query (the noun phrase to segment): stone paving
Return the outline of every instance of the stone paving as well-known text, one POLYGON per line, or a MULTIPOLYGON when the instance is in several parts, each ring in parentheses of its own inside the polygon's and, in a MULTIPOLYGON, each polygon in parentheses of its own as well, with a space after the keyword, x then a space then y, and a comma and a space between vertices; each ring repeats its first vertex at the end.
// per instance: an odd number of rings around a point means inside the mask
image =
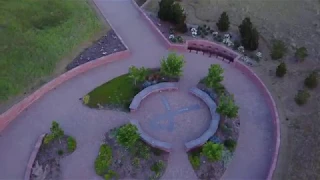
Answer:
MULTIPOLYGON (((107 0, 93 0, 101 11, 104 17, 108 18, 114 29, 127 45, 132 52, 132 56, 126 59, 97 68, 76 77, 64 83, 43 97, 23 112, 0 134, 0 179, 9 180, 23 179, 25 170, 30 154, 39 135, 49 131, 52 120, 59 122, 65 133, 75 137, 78 143, 76 151, 71 155, 65 158, 61 162, 62 175, 63 179, 74 179, 81 180, 102 179, 95 174, 94 167, 94 162, 105 133, 110 129, 129 122, 130 118, 128 114, 118 112, 93 110, 82 105, 79 99, 96 87, 107 81, 127 72, 131 65, 153 68, 159 66, 159 60, 168 53, 155 34, 151 31, 146 23, 132 4, 130 0, 113 1, 107 0)), ((228 90, 234 94, 235 100, 240 107, 239 114, 241 121, 240 134, 236 151, 232 160, 222 179, 258 180, 266 179, 270 166, 274 150, 273 131, 273 122, 269 110, 261 92, 247 77, 233 67, 214 58, 209 58, 200 54, 184 53, 186 64, 184 68, 184 74, 179 83, 179 88, 183 92, 190 88, 195 86, 198 81, 206 75, 209 66, 213 63, 220 64, 224 69, 224 79, 223 83, 228 90)), ((209 117, 209 113, 200 102, 195 99, 194 101, 179 99, 183 96, 182 92, 179 96, 165 95, 171 109, 186 107, 199 103, 201 109, 180 113, 174 117, 176 131, 168 133, 180 132, 178 124, 182 125, 199 121, 200 126, 195 126, 194 132, 201 132, 204 128, 200 125, 206 123, 206 119, 197 117, 209 117), (185 123, 183 116, 195 117, 192 122, 185 123), (201 115, 192 115, 192 113, 198 113, 204 111, 201 115)), ((172 180, 197 179, 188 160, 187 156, 182 147, 176 149, 170 154, 168 167, 162 179, 172 180)), ((168 111, 162 103, 160 96, 157 102, 148 101, 144 103, 160 103, 157 112, 162 115, 168 111)), ((189 129, 184 129, 184 132, 189 132, 189 129)), ((150 120, 152 116, 145 117, 150 120)), ((147 122, 144 126, 150 126, 147 122)), ((156 98, 156 95, 149 98, 156 98)), ((189 95, 186 99, 191 98, 189 95)))

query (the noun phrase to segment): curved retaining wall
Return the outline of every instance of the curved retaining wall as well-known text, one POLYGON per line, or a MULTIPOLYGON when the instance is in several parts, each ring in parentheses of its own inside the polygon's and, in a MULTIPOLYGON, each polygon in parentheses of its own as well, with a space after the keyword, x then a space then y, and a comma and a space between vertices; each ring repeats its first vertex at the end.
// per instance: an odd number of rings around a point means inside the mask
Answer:
POLYGON ((177 84, 176 83, 164 82, 163 83, 159 83, 148 87, 139 92, 133 99, 129 107, 130 111, 133 112, 137 110, 140 105, 140 104, 144 98, 145 98, 153 93, 157 92, 173 90, 177 90, 178 88, 177 84))
POLYGON ((36 158, 37 154, 38 153, 43 141, 43 140, 46 135, 47 134, 44 134, 40 135, 36 143, 33 151, 32 152, 27 165, 25 173, 24 180, 29 180, 30 178, 31 173, 32 169, 32 167, 36 158))
MULTIPOLYGON (((256 84, 263 93, 266 100, 269 108, 272 114, 275 132, 275 139, 276 143, 275 146, 275 150, 271 166, 268 175, 267 180, 272 179, 273 174, 276 167, 278 156, 280 144, 280 130, 279 119, 276 105, 274 100, 271 94, 260 78, 248 67, 242 63, 239 59, 241 55, 238 55, 233 63, 234 67, 241 71, 256 84)), ((203 40, 189 40, 184 44, 181 45, 175 44, 170 43, 166 37, 162 34, 156 26, 147 16, 135 2, 136 1, 132 0, 133 3, 141 13, 142 17, 146 20, 150 27, 165 44, 166 47, 171 50, 174 50, 182 52, 186 52, 187 50, 188 44, 192 43, 207 45, 208 41, 207 42, 203 40)), ((210 42, 210 44, 214 44, 224 49, 227 48, 219 44, 212 42, 210 42)), ((233 50, 227 49, 231 52, 233 50)))
POLYGON ((115 53, 84 64, 77 67, 65 73, 54 79, 40 88, 30 95, 18 103, 13 106, 8 110, 2 114, 0 116, 0 132, 13 120, 23 111, 28 108, 28 107, 47 93, 61 84, 65 82, 78 75, 88 71, 99 66, 107 64, 114 61, 129 57, 131 53, 128 49, 127 50, 115 53))

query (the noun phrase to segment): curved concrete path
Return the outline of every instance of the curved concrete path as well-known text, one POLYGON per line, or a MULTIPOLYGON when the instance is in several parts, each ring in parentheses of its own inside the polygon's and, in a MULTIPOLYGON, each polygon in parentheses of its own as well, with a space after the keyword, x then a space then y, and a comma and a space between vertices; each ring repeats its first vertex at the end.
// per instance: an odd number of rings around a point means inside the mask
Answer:
MULTIPOLYGON (((28 159, 35 143, 39 135, 49 131, 52 119, 58 121, 67 134, 74 136, 78 142, 78 148, 73 154, 63 159, 62 164, 63 179, 76 179, 80 180, 101 179, 95 174, 93 164, 105 132, 109 129, 128 122, 129 115, 121 112, 92 110, 82 105, 79 98, 101 84, 127 72, 129 65, 155 67, 159 66, 159 60, 168 53, 156 36, 148 27, 132 4, 130 0, 94 0, 101 12, 110 22, 131 50, 133 55, 127 59, 100 67, 76 77, 61 85, 33 104, 29 109, 25 111, 2 132, 0 138, 0 179, 23 179, 28 159)), ((222 179, 266 179, 274 149, 271 115, 261 94, 255 85, 240 72, 219 60, 196 54, 184 54, 187 63, 180 84, 181 88, 188 88, 193 86, 205 75, 210 64, 215 63, 221 64, 225 71, 225 79, 223 83, 235 96, 235 100, 240 107, 241 128, 237 148, 233 159, 222 179)), ((168 167, 162 179, 196 179, 195 175, 185 153, 178 149, 171 153, 168 167)))

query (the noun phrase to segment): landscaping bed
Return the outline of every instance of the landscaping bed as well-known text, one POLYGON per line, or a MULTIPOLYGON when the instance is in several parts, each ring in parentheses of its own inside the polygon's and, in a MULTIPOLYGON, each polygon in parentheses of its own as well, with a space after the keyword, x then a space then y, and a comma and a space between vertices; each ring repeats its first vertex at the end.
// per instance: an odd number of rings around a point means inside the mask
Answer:
POLYGON ((78 66, 97 59, 104 56, 110 55, 110 54, 126 50, 125 46, 117 35, 114 30, 110 30, 107 34, 103 36, 89 47, 87 48, 76 57, 71 63, 66 66, 67 70, 69 70, 74 68, 78 66))
POLYGON ((45 136, 38 152, 31 171, 30 179, 33 180, 57 179, 61 179, 60 160, 61 159, 69 155, 76 150, 76 142, 74 138, 70 136, 64 134, 62 130, 60 129, 59 125, 53 122, 51 133, 45 136))
POLYGON ((179 81, 179 74, 182 73, 179 68, 182 67, 184 62, 183 57, 173 53, 168 56, 168 59, 163 59, 161 65, 163 70, 159 69, 148 69, 143 67, 139 68, 133 66, 129 68, 129 73, 115 78, 107 82, 96 88, 90 92, 82 98, 82 102, 86 105, 91 108, 106 109, 112 109, 117 110, 128 111, 131 102, 135 95, 142 90, 147 87, 158 83, 165 82, 175 82, 179 81), (181 64, 178 66, 178 70, 172 74, 165 73, 177 67, 170 68, 169 66, 174 65, 172 62, 176 59, 181 64), (168 61, 170 63, 164 63, 168 61))
POLYGON ((237 115, 238 108, 231 113, 230 109, 234 108, 232 96, 224 87, 223 85, 218 83, 223 79, 222 75, 223 71, 218 65, 212 65, 209 70, 208 76, 204 78, 198 83, 197 87, 208 94, 216 103, 218 105, 217 110, 221 117, 219 126, 215 134, 202 146, 192 150, 188 152, 189 160, 193 167, 199 179, 220 179, 225 171, 227 167, 233 156, 233 153, 236 147, 237 142, 239 135, 240 120, 237 115), (208 87, 210 85, 218 87, 218 91, 208 87))
POLYGON ((158 149, 153 148, 148 145, 142 141, 137 133, 137 129, 134 125, 128 124, 111 130, 107 132, 105 137, 104 144, 101 145, 99 154, 95 162, 95 169, 97 174, 107 179, 122 179, 126 178, 145 179, 159 179, 164 173, 167 166, 168 153, 158 149), (123 132, 120 132, 122 128, 123 132))

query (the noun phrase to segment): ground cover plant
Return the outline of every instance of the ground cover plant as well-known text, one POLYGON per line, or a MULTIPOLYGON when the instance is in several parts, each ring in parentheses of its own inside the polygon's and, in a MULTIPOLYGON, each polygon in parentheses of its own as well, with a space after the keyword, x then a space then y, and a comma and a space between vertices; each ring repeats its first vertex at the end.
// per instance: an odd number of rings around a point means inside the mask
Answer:
POLYGON ((1 49, 0 58, 0 102, 4 102, 8 98, 21 93, 37 81, 43 77, 51 74, 54 70, 58 61, 73 50, 79 44, 92 38, 94 34, 102 30, 102 25, 95 13, 86 0, 72 1, 57 0, 53 1, 47 0, 23 0, 25 1, 15 0, 6 1, 0 0, 0 51, 1 49))
POLYGON ((65 135, 63 130, 57 122, 53 121, 51 126, 50 131, 44 138, 37 155, 32 168, 30 178, 31 180, 48 179, 61 179, 60 159, 65 157, 69 155, 75 151, 77 146, 76 139, 71 136, 65 135))
POLYGON ((94 163, 95 167, 96 173, 106 179, 120 179, 125 178, 148 179, 158 179, 162 176, 164 172, 166 167, 168 154, 158 149, 154 149, 142 141, 139 136, 137 129, 134 125, 130 124, 126 124, 118 128, 113 129, 106 133, 106 137, 104 142, 101 146, 97 157, 94 163))

